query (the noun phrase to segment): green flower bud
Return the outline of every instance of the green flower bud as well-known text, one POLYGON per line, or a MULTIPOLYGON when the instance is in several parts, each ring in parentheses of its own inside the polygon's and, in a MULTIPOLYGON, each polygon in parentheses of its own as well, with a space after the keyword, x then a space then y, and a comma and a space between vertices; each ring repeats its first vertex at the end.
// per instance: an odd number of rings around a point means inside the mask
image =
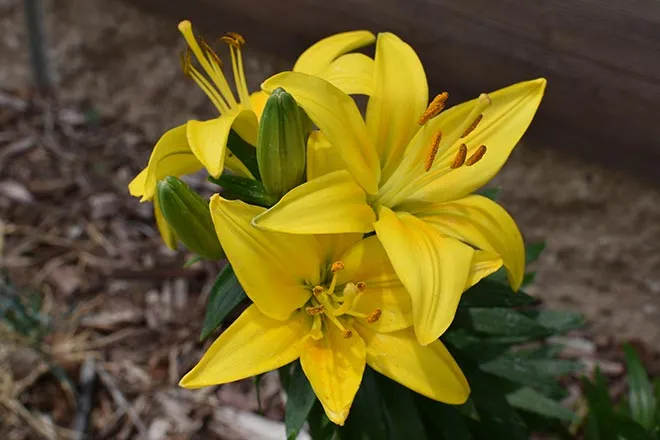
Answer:
POLYGON ((181 180, 173 176, 169 176, 158 182, 158 198, 161 211, 166 221, 182 243, 190 250, 209 260, 218 260, 226 257, 217 237, 210 213, 209 203, 192 190, 181 180))
POLYGON ((267 193, 278 200, 288 191, 304 182, 306 149, 305 141, 307 132, 303 120, 302 113, 293 97, 281 88, 277 88, 271 95, 266 102, 260 121, 257 145, 257 157, 258 165, 264 187, 267 193))

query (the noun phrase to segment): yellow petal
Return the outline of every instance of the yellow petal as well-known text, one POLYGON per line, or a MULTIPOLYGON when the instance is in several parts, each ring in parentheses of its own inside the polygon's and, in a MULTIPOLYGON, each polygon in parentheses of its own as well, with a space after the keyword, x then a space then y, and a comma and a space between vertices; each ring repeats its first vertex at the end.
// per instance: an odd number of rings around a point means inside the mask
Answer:
POLYGON ((416 392, 432 399, 451 404, 463 404, 467 399, 470 392, 469 385, 459 366, 445 347, 439 340, 434 341, 428 345, 422 346, 418 344, 412 331, 408 330, 384 334, 371 331, 362 326, 357 326, 357 330, 364 339, 366 347, 368 365, 380 373, 416 392))
POLYGON ((343 425, 359 387, 365 367, 366 354, 364 341, 356 334, 346 339, 334 325, 330 325, 324 333, 324 337, 317 341, 309 337, 303 347, 300 359, 303 370, 330 420, 336 424, 343 425))
POLYGON ((342 91, 347 94, 354 94, 371 95, 373 88, 373 81, 374 63, 373 59, 363 54, 357 53, 353 53, 341 56, 334 61, 327 67, 316 75, 326 80, 342 91))
POLYGON ((251 179, 254 179, 254 177, 247 167, 233 154, 226 154, 224 165, 225 169, 229 170, 235 175, 251 179))
POLYGON ((345 234, 314 234, 319 244, 320 252, 324 261, 329 265, 334 262, 340 260, 347 250, 360 241, 364 234, 362 233, 349 233, 345 234))
POLYGON ((359 321, 372 330, 380 332, 391 332, 412 326, 412 306, 410 295, 398 278, 381 243, 376 235, 367 238, 356 242, 339 258, 344 264, 345 269, 339 272, 337 282, 339 286, 348 282, 364 282, 366 286, 364 293, 358 297, 352 310, 361 313, 368 315, 377 309, 381 309, 381 316, 376 322, 370 323, 360 317, 359 321))
POLYGON ((233 110, 214 119, 204 121, 190 120, 187 124, 187 137, 191 150, 212 176, 217 178, 222 174, 227 150, 227 140, 229 133, 233 126, 241 137, 248 142, 252 143, 256 142, 256 117, 253 112, 246 110, 233 110), (249 122, 254 118, 254 126, 249 122))
POLYGON ((470 271, 466 285, 465 290, 469 289, 471 287, 487 276, 497 271, 503 264, 502 259, 497 254, 480 250, 476 250, 474 254, 470 271))
POLYGON ((297 187, 287 193, 277 204, 262 214, 255 217, 253 224, 261 229, 296 234, 319 234, 359 232, 364 233, 372 231, 375 214, 371 208, 366 202, 366 194, 346 170, 340 170, 323 176, 297 187))
POLYGON ((293 96, 297 102, 306 112, 309 117, 324 134, 344 161, 346 167, 360 185, 370 194, 375 194, 378 189, 378 184, 380 177, 380 167, 377 153, 369 136, 366 126, 356 105, 352 98, 328 82, 320 78, 296 72, 283 72, 272 77, 263 83, 261 88, 270 93, 280 86, 293 96))
POLYGON ((140 197, 143 195, 147 176, 148 172, 148 168, 144 168, 128 185, 129 192, 132 196, 136 197, 140 197))
POLYGON ((157 191, 153 199, 154 210, 154 214, 156 221, 157 226, 161 236, 163 240, 167 247, 173 250, 177 250, 177 239, 176 235, 174 231, 169 225, 166 221, 160 209, 157 191))
POLYGON ((378 37, 375 56, 373 92, 367 105, 366 121, 371 137, 379 153, 383 180, 387 178, 398 165, 409 141, 419 129, 418 120, 428 104, 428 87, 423 66, 413 49, 395 35, 390 33, 380 33, 378 37))
MULTIPOLYGON (((533 119, 542 98, 546 83, 545 78, 523 82, 489 94, 491 105, 482 111, 483 116, 476 129, 466 137, 455 142, 453 146, 440 154, 436 160, 430 172, 425 172, 420 163, 419 176, 415 184, 414 192, 405 198, 409 201, 425 201, 439 203, 460 198, 475 191, 489 181, 501 168, 533 119), (461 143, 465 143, 468 148, 468 158, 482 145, 486 145, 487 151, 480 161, 471 166, 464 165, 452 170, 451 166, 461 143)), ((457 107, 451 115, 468 114, 475 102, 471 101, 457 107)), ((452 127, 448 125, 440 128, 443 132, 451 131, 452 127)))
POLYGON ((258 91, 250 94, 250 100, 252 108, 256 115, 258 119, 260 119, 267 100, 269 95, 262 91, 258 91))
POLYGON ((179 176, 195 172, 204 167, 193 154, 188 143, 186 135, 186 125, 181 125, 170 130, 163 134, 156 144, 150 157, 146 170, 146 176, 141 173, 128 185, 132 195, 142 195, 141 201, 151 200, 155 193, 157 181, 167 176, 179 176))
POLYGON ((302 349, 304 338, 310 327, 310 318, 301 312, 297 312, 287 321, 274 320, 261 313, 255 305, 250 305, 231 326, 224 331, 205 353, 197 365, 181 379, 179 385, 185 388, 197 388, 231 382, 266 372, 288 364, 299 357, 302 349))
POLYGON ((322 71, 333 61, 339 56, 364 46, 371 44, 375 41, 375 37, 371 32, 362 30, 363 31, 353 31, 336 34, 321 40, 311 46, 301 54, 294 66, 293 71, 315 75, 322 71))
POLYGON ((328 141, 326 137, 319 131, 313 131, 309 136, 307 146, 307 180, 310 181, 316 178, 338 170, 346 169, 345 164, 337 152, 328 141))
POLYGON ((420 343, 426 345, 440 337, 451 324, 469 275, 474 252, 472 248, 455 239, 444 236, 432 227, 410 214, 402 213, 400 218, 392 211, 384 207, 379 211, 379 219, 374 226, 377 234, 385 249, 398 276, 411 295, 415 332, 420 343))
POLYGON ((514 220, 501 206, 485 197, 473 195, 449 203, 435 204, 422 203, 409 206, 412 213, 431 225, 444 234, 453 237, 479 249, 495 253, 501 256, 512 288, 518 289, 522 282, 525 270, 525 251, 522 236, 514 220))
POLYGON ((319 255, 318 244, 314 236, 292 235, 262 231, 251 225, 252 218, 263 212, 264 208, 253 206, 240 201, 228 201, 215 194, 211 199, 210 205, 211 213, 217 235, 240 283, 248 296, 264 314, 272 318, 282 320, 287 319, 292 311, 303 306, 312 293, 305 287, 306 283, 313 285, 319 284, 319 269, 322 265, 319 255))

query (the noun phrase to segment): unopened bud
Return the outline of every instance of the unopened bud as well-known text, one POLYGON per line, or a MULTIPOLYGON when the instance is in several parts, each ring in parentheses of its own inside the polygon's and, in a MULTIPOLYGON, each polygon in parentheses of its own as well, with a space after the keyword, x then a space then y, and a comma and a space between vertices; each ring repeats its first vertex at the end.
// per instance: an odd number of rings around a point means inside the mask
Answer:
POLYGON ((226 257, 225 256, 216 234, 212 220, 208 203, 181 180, 173 176, 169 176, 158 182, 158 196, 160 209, 166 221, 181 242, 190 250, 209 260, 218 260, 226 257))
POLYGON ((257 161, 263 184, 268 194, 279 200, 286 192, 303 183, 305 174, 305 162, 306 148, 305 144, 306 130, 302 112, 299 108, 294 98, 282 88, 278 88, 271 94, 266 103, 260 121, 257 146, 257 161))

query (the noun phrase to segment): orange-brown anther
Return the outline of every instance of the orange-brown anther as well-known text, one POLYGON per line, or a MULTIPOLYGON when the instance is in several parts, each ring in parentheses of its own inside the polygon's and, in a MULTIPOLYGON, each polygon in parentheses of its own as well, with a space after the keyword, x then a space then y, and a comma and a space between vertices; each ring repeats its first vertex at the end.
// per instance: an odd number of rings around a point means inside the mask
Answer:
POLYGON ((244 37, 240 34, 235 32, 227 32, 227 35, 233 38, 238 44, 243 45, 247 42, 246 41, 244 37))
POLYGON ((458 168, 464 164, 466 160, 467 154, 467 148, 466 144, 461 144, 451 165, 450 164, 450 168, 454 169, 458 168))
POLYGON ((332 272, 335 273, 339 271, 344 269, 344 263, 340 261, 337 261, 332 264, 331 269, 332 272))
POLYGON ((245 41, 242 36, 241 36, 237 34, 234 34, 239 36, 241 38, 236 38, 233 34, 235 33, 228 33, 227 35, 220 37, 220 40, 228 44, 234 48, 236 49, 240 49, 242 45, 245 41))
POLYGON ((475 164, 480 160, 482 159, 485 154, 487 150, 487 148, 485 145, 481 145, 466 161, 466 166, 471 166, 475 164))
POLYGON ((448 98, 448 92, 443 92, 436 96, 432 101, 424 112, 420 117, 418 121, 418 125, 423 125, 429 120, 438 115, 445 107, 445 103, 448 98))
POLYGON ((324 290, 323 287, 316 285, 312 290, 313 294, 316 296, 317 296, 323 293, 324 290))
POLYGON ((343 333, 344 338, 348 339, 348 338, 352 337, 352 331, 347 329, 343 333))
POLYGON ((381 316, 382 312, 381 309, 377 309, 370 313, 366 319, 368 323, 373 323, 379 320, 381 316))
POLYGON ((186 50, 182 51, 180 57, 182 70, 183 70, 184 75, 189 76, 190 76, 191 58, 190 48, 186 48, 186 50))
POLYGON ((199 42, 206 56, 212 59, 212 61, 216 63, 218 66, 222 67, 222 62, 218 56, 215 52, 206 41, 200 38, 199 37, 199 42))
POLYGON ((360 281, 355 284, 358 291, 360 292, 364 292, 366 290, 366 286, 367 287, 365 282, 360 281))
POLYGON ((321 314, 324 310, 324 306, 322 305, 318 305, 320 306, 312 307, 306 307, 305 310, 307 314, 312 315, 312 316, 321 314))
POLYGON ((460 138, 464 138, 474 131, 482 119, 483 118, 483 114, 479 114, 475 120, 472 123, 465 131, 460 138))
POLYGON ((432 140, 431 149, 428 154, 425 161, 424 165, 424 169, 427 173, 431 169, 434 160, 437 154, 442 136, 442 132, 438 131, 433 137, 432 140))

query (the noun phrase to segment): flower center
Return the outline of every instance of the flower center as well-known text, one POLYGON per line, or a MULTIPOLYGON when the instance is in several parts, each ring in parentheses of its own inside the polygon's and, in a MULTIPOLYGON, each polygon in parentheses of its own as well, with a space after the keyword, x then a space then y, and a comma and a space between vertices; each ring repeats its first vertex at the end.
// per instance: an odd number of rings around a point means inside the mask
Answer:
POLYGON ((377 308, 369 314, 359 312, 353 309, 358 298, 363 294, 367 287, 363 281, 349 282, 341 286, 337 285, 338 272, 344 269, 344 262, 338 261, 331 265, 332 278, 328 285, 317 285, 312 288, 312 296, 305 307, 305 312, 314 318, 310 335, 316 340, 323 338, 323 331, 330 325, 336 326, 347 339, 353 335, 352 326, 354 318, 363 318, 369 323, 377 322, 381 315, 381 310, 377 308))

